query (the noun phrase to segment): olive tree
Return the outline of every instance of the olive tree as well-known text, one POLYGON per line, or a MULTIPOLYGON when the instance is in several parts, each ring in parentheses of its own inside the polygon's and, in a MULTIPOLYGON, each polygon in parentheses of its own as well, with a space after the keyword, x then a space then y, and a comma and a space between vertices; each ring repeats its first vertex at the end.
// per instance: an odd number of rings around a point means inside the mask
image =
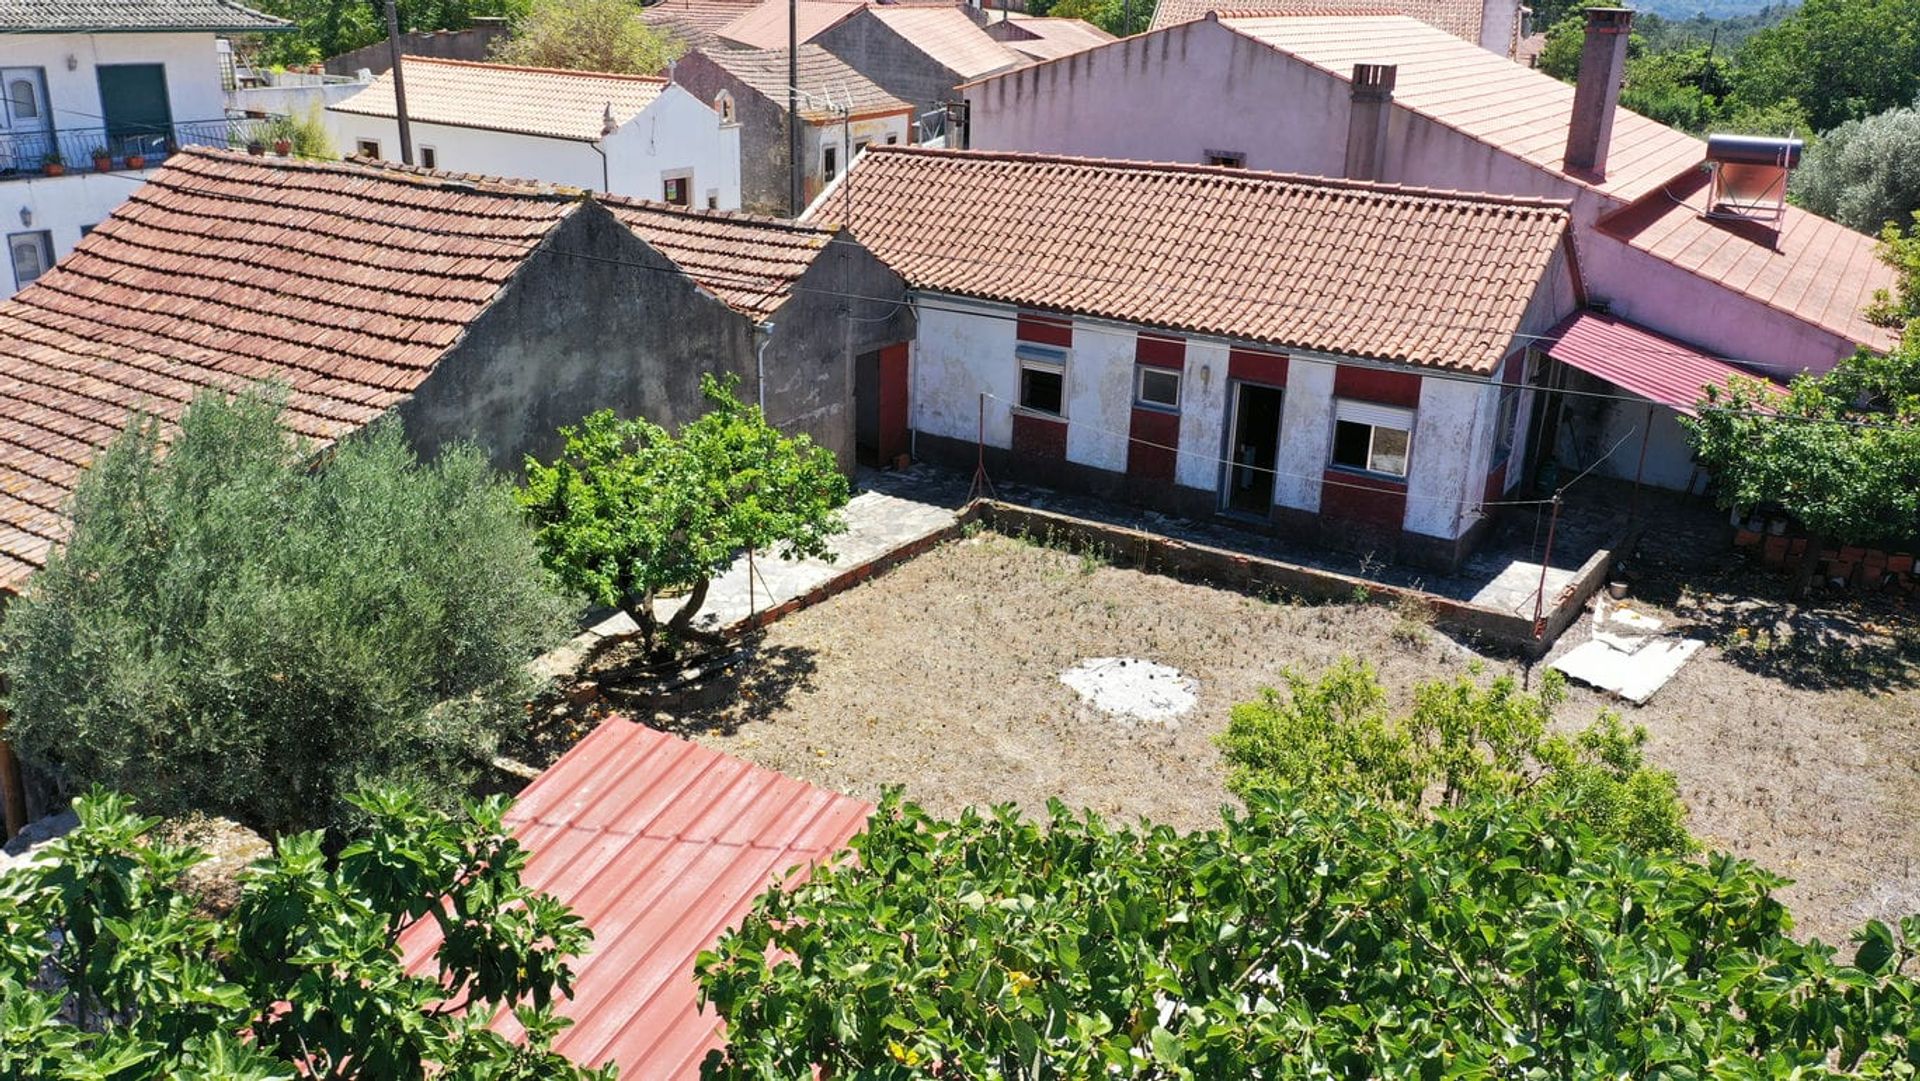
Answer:
POLYGON ((710 580, 746 549, 774 547, 782 558, 829 557, 828 540, 846 528, 839 510, 849 499, 849 487, 832 454, 803 435, 787 437, 766 421, 760 409, 740 402, 734 384, 705 376, 701 388, 711 409, 675 434, 643 418, 621 419, 608 409, 594 413, 578 425, 562 429, 564 449, 551 465, 529 458, 520 500, 532 521, 544 560, 567 586, 595 602, 628 610, 652 644, 658 627, 654 604, 663 593, 684 589, 687 594, 668 627, 683 633, 704 603, 710 580))
POLYGON ((1910 106, 1885 111, 1861 120, 1848 121, 1824 135, 1808 153, 1804 164, 1794 177, 1794 198, 1807 208, 1862 232, 1877 233, 1890 224, 1909 226, 1920 207, 1920 108, 1910 106))
POLYGON ((385 423, 335 446, 323 459, 279 424, 279 406, 267 397, 206 394, 189 405, 173 433, 142 419, 97 455, 72 497, 70 537, 7 609, 0 633, 12 715, 7 734, 25 756, 77 786, 104 784, 163 814, 195 809, 226 815, 269 835, 352 819, 343 793, 375 781, 416 782, 445 798, 464 790, 506 726, 520 719, 530 680, 525 663, 564 630, 569 610, 538 558, 508 484, 471 447, 453 447, 424 464, 408 449, 398 424, 385 423))
POLYGON ((365 1079, 369 1081, 563 1081, 613 1078, 613 1069, 585 1071, 550 1049, 566 1022, 552 1012, 555 1001, 571 993, 570 959, 587 949, 591 933, 569 909, 521 881, 529 854, 503 829, 504 801, 496 798, 443 815, 406 790, 381 790, 351 797, 368 818, 369 834, 328 861, 319 832, 283 837, 275 854, 243 874, 237 905, 224 914, 210 913, 194 894, 187 878, 205 853, 155 839, 156 819, 136 816, 125 797, 100 791, 76 800, 79 826, 0 877, 0 1076, 76 1081, 365 1079), (398 943, 409 927, 437 923, 444 944, 430 964, 410 972, 398 943), (528 1037, 517 1045, 486 1026, 501 1010, 511 1010, 528 1037))

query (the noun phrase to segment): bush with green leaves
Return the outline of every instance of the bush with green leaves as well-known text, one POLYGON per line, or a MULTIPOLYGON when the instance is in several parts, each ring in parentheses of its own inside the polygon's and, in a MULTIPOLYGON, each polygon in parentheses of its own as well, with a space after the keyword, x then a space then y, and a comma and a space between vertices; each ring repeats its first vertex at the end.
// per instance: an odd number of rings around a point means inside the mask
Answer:
POLYGON ((708 1057, 708 1081, 811 1077, 906 1079, 1537 1078, 1912 1077, 1920 1062, 1920 917, 1864 925, 1847 960, 1827 944, 1796 942, 1775 891, 1784 881, 1733 857, 1638 853, 1590 830, 1572 793, 1541 799, 1478 798, 1419 819, 1365 796, 1295 804, 1262 790, 1216 828, 1187 834, 1146 823, 1124 828, 1055 804, 1040 823, 1004 807, 941 821, 889 793, 849 855, 793 888, 764 893, 742 924, 697 964, 704 991, 725 1021, 730 1046, 708 1057))
POLYGON ((277 114, 261 126, 258 137, 263 143, 288 142, 293 156, 306 159, 331 160, 339 156, 317 105, 301 117, 277 114))
POLYGON ((568 1022, 553 1015, 554 1001, 571 993, 570 959, 587 949, 591 933, 565 905, 524 885, 527 852, 503 830, 504 800, 471 803, 447 816, 403 789, 352 796, 372 828, 329 864, 318 832, 287 836, 274 856, 246 871, 237 905, 225 915, 209 914, 182 881, 205 854, 151 837, 158 820, 136 816, 126 798, 100 791, 76 801, 79 827, 0 876, 0 1076, 67 1081, 252 1081, 318 1079, 493 1081, 610 1081, 614 1070, 585 1071, 551 1050, 552 1039, 568 1022), (447 943, 426 971, 409 974, 397 943, 405 929, 431 919, 447 943), (499 1010, 511 1010, 529 1036, 518 1046, 486 1027, 499 1010))
POLYGON ((675 434, 643 418, 621 419, 610 410, 595 412, 578 425, 562 429, 564 450, 551 465, 529 458, 520 500, 533 524, 545 561, 565 585, 595 603, 622 608, 634 616, 649 643, 656 634, 655 602, 664 592, 688 591, 669 628, 682 633, 702 607, 710 581, 746 549, 774 548, 782 558, 829 558, 828 541, 846 528, 839 511, 849 499, 849 487, 832 454, 803 435, 788 437, 766 421, 759 407, 742 403, 735 392, 737 381, 703 376, 702 391, 711 409, 675 434))
POLYGON ((70 538, 8 607, 0 631, 12 715, 7 734, 25 756, 81 787, 97 783, 128 793, 159 814, 198 810, 225 815, 270 835, 350 820, 344 792, 377 781, 417 783, 446 797, 465 790, 507 726, 523 719, 531 658, 565 632, 570 610, 541 564, 508 484, 470 447, 451 447, 429 464, 416 460, 396 423, 383 423, 337 445, 316 465, 316 451, 280 426, 278 404, 263 397, 206 394, 191 404, 164 446, 161 426, 140 420, 99 454, 75 490, 70 538))
POLYGON ((685 51, 685 45, 674 36, 639 19, 640 4, 632 0, 532 0, 526 13, 515 21, 511 36, 496 47, 492 58, 497 62, 541 67, 650 75, 662 72, 685 51))
POLYGON ((1288 671, 1283 692, 1268 688, 1259 700, 1235 706, 1220 743, 1230 770, 1229 787, 1244 798, 1266 789, 1307 804, 1359 794, 1416 814, 1431 800, 1448 807, 1490 797, 1569 800, 1588 828, 1640 852, 1689 850, 1684 811, 1672 774, 1646 766, 1641 751, 1646 735, 1609 712, 1573 737, 1548 733, 1555 707, 1564 700, 1564 679, 1549 670, 1537 695, 1521 691, 1512 676, 1498 677, 1483 687, 1470 676, 1424 683, 1416 688, 1411 712, 1397 718, 1388 712, 1386 691, 1370 665, 1347 658, 1314 680, 1288 671))
POLYGON ((1920 107, 1903 107, 1842 124, 1826 134, 1809 152, 1794 178, 1796 200, 1806 208, 1860 231, 1876 235, 1889 224, 1906 226, 1920 210, 1920 107))

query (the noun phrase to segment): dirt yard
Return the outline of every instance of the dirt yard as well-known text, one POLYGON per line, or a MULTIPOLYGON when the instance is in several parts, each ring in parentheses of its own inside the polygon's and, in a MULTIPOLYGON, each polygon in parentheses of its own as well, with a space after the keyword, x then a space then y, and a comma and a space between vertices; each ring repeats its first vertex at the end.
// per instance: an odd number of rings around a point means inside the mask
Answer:
MULTIPOLYGON (((1403 703, 1416 682, 1463 672, 1474 652, 1381 606, 1281 604, 1109 566, 1075 555, 984 533, 946 547, 770 628, 726 677, 644 720, 818 784, 873 799, 891 782, 937 812, 1006 799, 1037 809, 1049 799, 1192 828, 1211 823, 1224 800, 1222 763, 1212 743, 1233 704, 1253 698, 1285 668, 1314 673, 1349 653, 1371 660, 1403 703), (1197 682, 1197 706, 1172 725, 1119 719, 1090 710, 1058 676, 1084 659, 1131 656, 1174 666, 1197 682)), ((1646 591, 1663 612, 1692 618, 1711 645, 1645 707, 1624 712, 1651 732, 1650 758, 1677 773, 1698 836, 1796 879, 1785 895, 1803 930, 1832 939, 1865 918, 1920 912, 1920 699, 1913 637, 1897 646, 1893 630, 1866 619, 1808 630, 1779 645, 1781 609, 1738 605, 1650 575, 1646 591)), ((1560 718, 1581 725, 1611 702, 1576 687, 1560 718)), ((1487 673, 1519 670, 1514 661, 1488 660, 1487 673)))

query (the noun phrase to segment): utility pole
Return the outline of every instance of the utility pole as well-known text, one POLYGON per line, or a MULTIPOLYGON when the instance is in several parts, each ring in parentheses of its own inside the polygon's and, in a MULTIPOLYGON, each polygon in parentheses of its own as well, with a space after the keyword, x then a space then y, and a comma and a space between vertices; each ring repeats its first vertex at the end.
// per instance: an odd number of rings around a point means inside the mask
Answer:
POLYGON ((398 134, 402 163, 411 166, 414 161, 401 60, 402 56, 395 0, 385 0, 385 10, 398 134))
POLYGON ((789 0, 789 21, 788 109, 787 113, 790 197, 790 215, 795 218, 804 210, 804 195, 799 108, 798 65, 798 35, 797 0, 789 0))

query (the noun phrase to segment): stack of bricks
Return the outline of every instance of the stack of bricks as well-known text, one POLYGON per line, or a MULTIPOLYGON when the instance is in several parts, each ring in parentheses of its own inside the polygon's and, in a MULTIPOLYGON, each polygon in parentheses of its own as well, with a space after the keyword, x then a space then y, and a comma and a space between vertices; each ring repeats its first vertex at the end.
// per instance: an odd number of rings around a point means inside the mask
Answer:
MULTIPOLYGON (((1843 580, 1849 588, 1920 594, 1920 575, 1915 574, 1915 557, 1909 553, 1895 553, 1853 546, 1822 551, 1819 577, 1824 581, 1843 580)), ((1797 566, 1805 554, 1809 539, 1804 536, 1765 533, 1743 528, 1735 534, 1735 546, 1755 552, 1764 566, 1777 569, 1797 566)))

